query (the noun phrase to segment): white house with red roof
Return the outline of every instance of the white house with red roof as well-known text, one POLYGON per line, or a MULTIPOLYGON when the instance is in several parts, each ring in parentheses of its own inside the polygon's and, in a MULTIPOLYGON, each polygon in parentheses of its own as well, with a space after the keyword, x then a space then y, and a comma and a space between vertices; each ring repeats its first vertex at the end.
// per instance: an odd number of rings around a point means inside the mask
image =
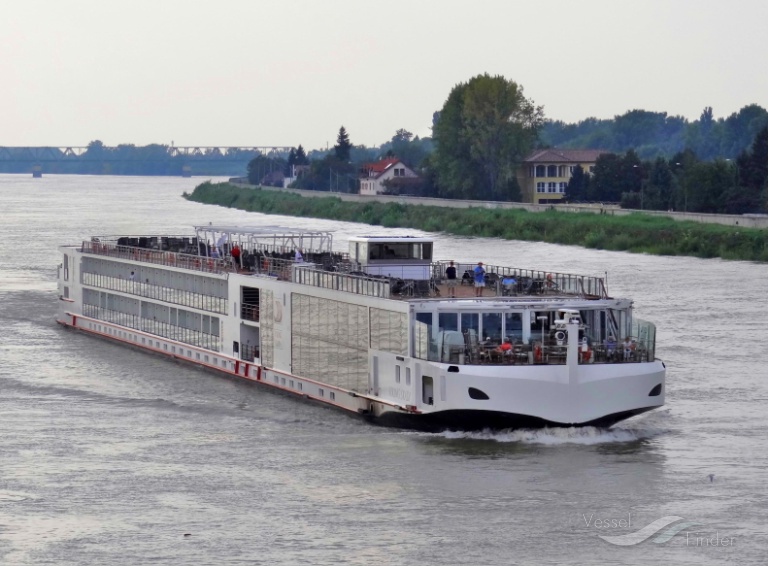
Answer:
POLYGON ((386 181, 391 180, 418 179, 418 175, 398 158, 386 158, 377 162, 364 164, 361 169, 360 179, 360 195, 375 195, 387 192, 386 181))

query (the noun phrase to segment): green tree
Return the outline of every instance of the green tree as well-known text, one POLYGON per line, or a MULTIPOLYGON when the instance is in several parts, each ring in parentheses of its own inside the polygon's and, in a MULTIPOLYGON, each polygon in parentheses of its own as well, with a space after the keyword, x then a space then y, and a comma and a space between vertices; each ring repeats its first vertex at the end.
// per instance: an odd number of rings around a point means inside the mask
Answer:
POLYGON ((524 97, 522 87, 502 77, 483 74, 458 85, 452 90, 433 129, 434 136, 438 183, 443 196, 465 198, 496 200, 509 199, 516 167, 533 147, 543 120, 543 110, 524 97))
POLYGON ((341 126, 337 138, 337 142, 334 148, 335 155, 338 160, 345 162, 349 161, 352 144, 350 143, 349 136, 344 126, 341 126))
POLYGON ((756 212, 766 209, 766 189, 768 185, 768 125, 758 132, 749 151, 742 152, 737 159, 739 185, 737 189, 726 195, 726 207, 728 211, 733 213, 756 212))
POLYGON ((301 143, 296 150, 295 155, 295 165, 308 165, 309 161, 305 151, 301 143))
POLYGON ((623 193, 637 193, 638 205, 640 201, 640 192, 643 186, 643 179, 647 177, 645 169, 636 153, 630 149, 624 156, 610 153, 601 155, 597 158, 593 175, 589 183, 588 200, 604 202, 621 202, 623 193))
POLYGON ((409 142, 413 138, 413 134, 402 128, 397 130, 395 134, 392 138, 392 143, 405 142, 409 142))
POLYGON ((714 213, 723 213, 726 195, 736 184, 736 178, 733 164, 724 160, 717 160, 713 162, 698 162, 686 173, 684 181, 688 197, 688 210, 693 212, 714 213))
POLYGON ((399 129, 392 138, 390 142, 381 146, 386 157, 396 157, 403 161, 406 165, 415 170, 419 167, 430 152, 431 148, 431 140, 427 138, 423 140, 417 136, 414 138, 412 133, 404 129, 399 129))
POLYGON ((584 170, 581 165, 577 165, 575 168, 566 188, 565 197, 569 202, 584 201, 588 199, 589 189, 590 177, 584 170))
POLYGON ((662 157, 658 157, 650 167, 647 181, 642 189, 643 193, 641 200, 641 205, 644 209, 655 210, 667 210, 673 207, 674 198, 675 178, 668 162, 662 157))

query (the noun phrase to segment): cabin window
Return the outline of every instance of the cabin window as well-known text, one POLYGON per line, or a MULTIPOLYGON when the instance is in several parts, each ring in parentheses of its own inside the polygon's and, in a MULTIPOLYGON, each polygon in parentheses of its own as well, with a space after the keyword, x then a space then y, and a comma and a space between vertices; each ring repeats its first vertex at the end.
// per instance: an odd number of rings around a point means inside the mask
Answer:
POLYGON ((440 330, 449 331, 458 331, 458 313, 439 313, 438 317, 440 330))
POLYGON ((411 369, 408 367, 406 367, 406 385, 410 386, 411 382, 411 369))
POLYGON ((508 338, 513 342, 518 341, 522 341, 523 337, 522 322, 522 313, 505 313, 505 317, 504 336, 508 338))
MULTIPOLYGON (((368 257, 373 260, 422 260, 431 261, 432 257, 432 242, 413 243, 409 242, 389 242, 387 243, 370 243, 368 246, 370 254, 368 257)), ((367 254, 360 257, 366 257, 367 254)), ((367 244, 359 244, 362 246, 367 244)))
POLYGON ((398 365, 396 365, 395 368, 395 380, 398 385, 401 381, 401 367, 398 365))
POLYGON ((473 330, 479 335, 479 313, 461 313, 461 332, 465 333, 469 330, 473 330))
POLYGON ((485 340, 497 343, 500 343, 502 338, 502 314, 497 312, 498 313, 482 313, 482 335, 485 340))

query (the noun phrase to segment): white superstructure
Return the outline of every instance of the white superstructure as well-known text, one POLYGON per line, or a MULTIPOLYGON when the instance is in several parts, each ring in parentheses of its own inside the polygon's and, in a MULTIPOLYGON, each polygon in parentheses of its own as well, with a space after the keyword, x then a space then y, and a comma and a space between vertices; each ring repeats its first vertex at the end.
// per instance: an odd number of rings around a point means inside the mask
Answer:
POLYGON ((57 319, 63 325, 246 379, 357 413, 382 424, 434 430, 583 425, 606 426, 664 404, 665 366, 655 355, 655 326, 633 318, 631 300, 608 297, 602 278, 527 270, 485 264, 483 297, 475 297, 473 265, 457 263, 456 298, 447 298, 446 261, 435 261, 430 238, 352 237, 348 254, 333 253, 331 233, 260 227, 196 226, 194 236, 138 236, 98 237, 74 246, 62 246, 63 261, 59 270, 60 307, 57 319))

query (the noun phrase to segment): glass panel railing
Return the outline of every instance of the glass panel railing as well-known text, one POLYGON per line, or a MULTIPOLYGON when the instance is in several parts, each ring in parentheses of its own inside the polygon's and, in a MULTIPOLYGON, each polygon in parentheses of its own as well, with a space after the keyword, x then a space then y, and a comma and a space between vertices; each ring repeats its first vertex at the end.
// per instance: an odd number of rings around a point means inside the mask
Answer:
POLYGON ((635 353, 636 361, 653 361, 655 357, 656 328, 654 324, 640 319, 635 319, 632 324, 631 337, 635 345, 635 353))

